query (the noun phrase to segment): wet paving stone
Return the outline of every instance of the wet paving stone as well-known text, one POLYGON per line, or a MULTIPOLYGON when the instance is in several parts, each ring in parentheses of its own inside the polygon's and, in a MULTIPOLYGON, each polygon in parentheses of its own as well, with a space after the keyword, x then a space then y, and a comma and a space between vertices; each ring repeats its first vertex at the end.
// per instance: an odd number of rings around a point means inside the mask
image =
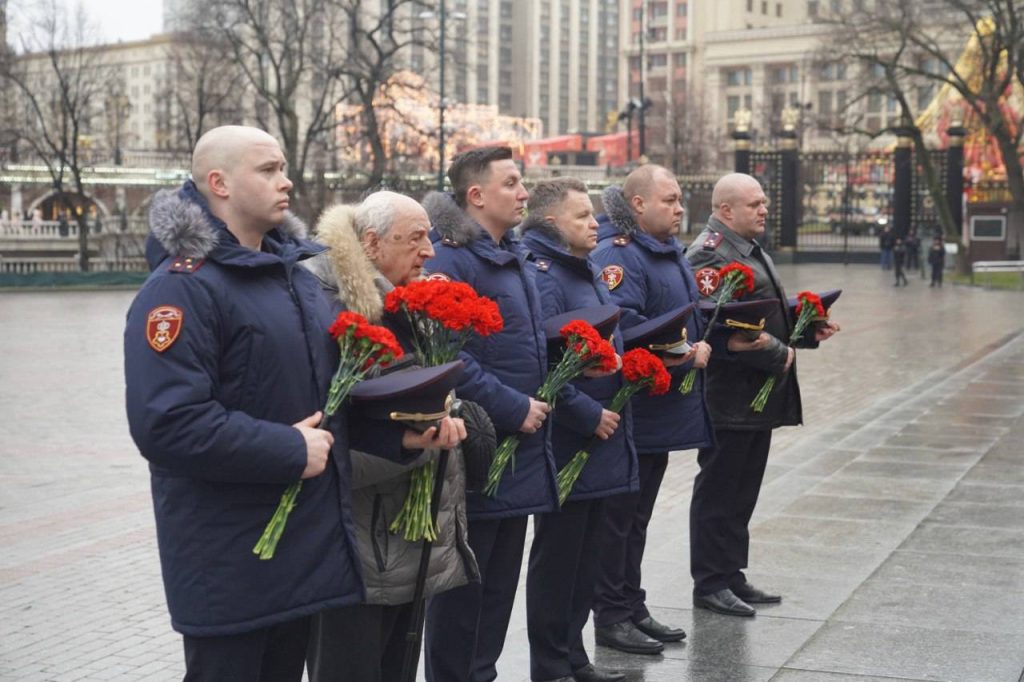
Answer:
POLYGON ((1015 597, 1024 593, 1024 558, 1004 557, 994 560, 988 556, 974 556, 955 551, 942 553, 913 551, 901 548, 888 557, 870 579, 916 585, 934 585, 947 588, 970 587, 987 589, 995 594, 1010 593, 1015 597))
MULTIPOLYGON (((648 538, 644 583, 655 617, 687 628, 689 639, 654 657, 631 656, 594 646, 589 623, 583 637, 596 664, 626 670, 630 682, 860 682, 938 680, 949 682, 1019 682, 1024 664, 1023 610, 1016 595, 1024 594, 1024 534, 1014 520, 1024 501, 1024 336, 1005 341, 1020 330, 1021 295, 951 287, 939 293, 914 286, 894 293, 889 276, 869 267, 785 266, 782 270, 789 289, 824 287, 841 279, 845 292, 835 311, 845 330, 818 350, 798 352, 805 426, 776 429, 768 474, 754 518, 748 575, 754 584, 784 594, 783 604, 761 607, 758 617, 746 621, 692 610, 687 511, 696 468, 695 452, 673 453, 648 538), (1012 593, 1001 613, 989 594, 1012 593), (932 608, 945 611, 921 626, 932 608)), ((182 676, 181 639, 169 628, 157 555, 146 466, 132 445, 124 420, 121 339, 130 292, 51 292, 36 294, 0 294, 0 378, 19 389, 0 392, 0 638, 0 680, 178 681, 182 676), (40 414, 61 416, 43 430, 33 428, 40 414)), ((528 682, 529 662, 522 582, 498 671, 503 682, 528 682)))
POLYGON ((901 547, 903 549, 926 552, 947 552, 954 548, 961 553, 988 556, 996 560, 1003 557, 1024 558, 1024 531, 1000 529, 989 529, 982 531, 974 527, 964 527, 925 522, 913 533, 901 547))
POLYGON ((787 662, 787 667, 818 671, 914 680, 939 680, 951 682, 1012 682, 1019 677, 1024 665, 1024 635, 1000 634, 962 630, 930 630, 922 628, 869 623, 852 623, 835 620, 824 626, 806 646, 787 662))

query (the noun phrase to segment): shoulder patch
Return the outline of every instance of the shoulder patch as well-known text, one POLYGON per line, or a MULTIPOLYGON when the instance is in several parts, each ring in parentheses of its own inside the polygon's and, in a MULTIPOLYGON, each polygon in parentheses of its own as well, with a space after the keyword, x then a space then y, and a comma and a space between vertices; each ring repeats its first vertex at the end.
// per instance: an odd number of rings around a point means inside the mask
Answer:
POLYGON ((449 237, 445 237, 441 239, 441 244, 451 247, 458 248, 462 245, 455 240, 449 237))
POLYGON ((184 258, 178 257, 173 259, 172 263, 168 269, 170 272, 187 273, 192 273, 198 270, 204 262, 204 259, 200 259, 189 257, 184 258))
POLYGON ((724 234, 715 232, 710 234, 703 242, 702 248, 709 251, 716 250, 723 240, 724 234))
POLYGON ((426 281, 431 281, 452 282, 453 280, 450 276, 444 273, 438 272, 429 274, 426 278, 426 281))
POLYGON ((538 258, 535 261, 537 269, 541 272, 546 272, 550 269, 551 265, 551 260, 538 258))
POLYGON ((719 288, 721 280, 719 273, 715 268, 710 267, 706 267, 700 269, 694 274, 698 290, 703 296, 709 296, 719 288))
POLYGON ((156 352, 161 353, 171 346, 177 339, 183 326, 183 313, 180 308, 173 306, 158 306, 150 311, 147 316, 146 333, 148 343, 156 352))
POLYGON ((616 246, 624 246, 630 244, 630 237, 627 235, 621 235, 614 238, 611 242, 616 246))
POLYGON ((609 265, 604 268, 601 273, 601 278, 608 287, 609 291, 613 290, 621 284, 624 278, 624 269, 618 265, 609 265))

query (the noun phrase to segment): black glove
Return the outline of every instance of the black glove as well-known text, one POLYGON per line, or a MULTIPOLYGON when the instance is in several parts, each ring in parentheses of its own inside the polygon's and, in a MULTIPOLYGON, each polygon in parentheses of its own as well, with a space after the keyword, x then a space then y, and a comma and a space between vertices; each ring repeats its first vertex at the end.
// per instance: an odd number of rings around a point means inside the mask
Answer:
POLYGON ((488 474, 497 444, 495 429, 489 416, 481 406, 471 401, 462 400, 458 415, 464 420, 467 436, 461 445, 465 466, 467 491, 480 491, 486 485, 488 474))

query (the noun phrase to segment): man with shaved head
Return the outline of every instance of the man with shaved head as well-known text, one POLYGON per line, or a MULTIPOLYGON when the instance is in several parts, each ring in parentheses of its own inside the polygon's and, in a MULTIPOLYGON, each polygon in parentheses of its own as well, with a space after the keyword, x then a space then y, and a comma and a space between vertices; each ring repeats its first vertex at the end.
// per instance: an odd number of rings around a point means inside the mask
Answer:
MULTIPOLYGON (((755 275, 755 289, 742 300, 776 299, 776 312, 765 316, 764 331, 751 343, 734 334, 723 349, 717 350, 707 370, 708 403, 715 429, 715 443, 700 449, 698 456, 700 471, 694 483, 690 519, 691 571, 694 582, 693 605, 725 615, 753 616, 757 611, 750 605, 778 603, 782 597, 753 587, 743 572, 748 563, 749 539, 748 525, 757 501, 769 451, 772 428, 802 423, 799 387, 797 383, 794 350, 788 344, 793 324, 783 287, 770 256, 757 241, 764 234, 768 200, 756 178, 735 172, 720 179, 712 191, 713 212, 705 229, 687 249, 687 257, 697 273, 703 298, 710 301, 720 285, 719 268, 734 261, 749 266, 755 275), (754 412, 750 405, 758 389, 770 375, 778 381, 762 413, 754 412)), ((831 321, 800 344, 804 347, 813 347, 839 330, 831 321)))
MULTIPOLYGON (((632 399, 635 444, 638 457, 639 491, 606 499, 606 531, 602 550, 593 606, 596 643, 630 653, 658 654, 665 644, 685 639, 684 630, 657 622, 648 611, 641 582, 641 567, 647 529, 671 452, 709 446, 713 433, 705 406, 703 381, 699 377, 690 393, 680 393, 680 383, 691 367, 705 367, 711 350, 702 340, 704 328, 700 315, 690 316, 685 332, 693 349, 664 361, 673 376, 670 390, 664 395, 650 396, 643 392, 632 399)), ((605 214, 599 218, 599 244, 591 257, 600 269, 612 299, 622 310, 620 325, 624 331, 697 302, 699 298, 694 278, 677 237, 684 211, 681 191, 675 176, 664 167, 651 164, 638 167, 627 177, 621 188, 609 187, 603 196, 605 214)), ((686 348, 680 338, 679 349, 686 348)))
POLYGON ((349 514, 349 440, 362 450, 404 462, 438 439, 440 448, 455 444, 451 434, 432 429, 421 435, 388 426, 364 424, 349 434, 345 413, 321 425, 321 411, 338 358, 338 346, 328 333, 333 311, 312 273, 297 264, 325 249, 305 239, 304 225, 288 212, 291 183, 286 176, 284 156, 275 138, 256 128, 225 126, 207 132, 196 145, 191 179, 179 189, 159 192, 152 200, 147 255, 152 271, 129 310, 124 340, 127 410, 131 435, 150 466, 159 551, 172 626, 184 636, 187 681, 289 682, 301 680, 312 613, 361 601, 363 593, 349 514), (304 483, 273 558, 266 561, 252 551, 287 486, 301 479, 304 483))

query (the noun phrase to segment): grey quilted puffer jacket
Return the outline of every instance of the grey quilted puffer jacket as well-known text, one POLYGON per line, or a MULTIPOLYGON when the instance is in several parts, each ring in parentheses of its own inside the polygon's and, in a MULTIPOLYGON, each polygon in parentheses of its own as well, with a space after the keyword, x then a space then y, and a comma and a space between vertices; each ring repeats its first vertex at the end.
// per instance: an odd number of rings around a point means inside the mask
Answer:
MULTIPOLYGON (((389 527, 402 507, 410 487, 410 472, 438 455, 437 451, 426 451, 414 463, 401 465, 351 449, 352 477, 352 511, 368 604, 395 605, 411 602, 421 555, 421 542, 410 543, 399 534, 390 533, 389 527)), ((352 206, 337 206, 324 213, 317 227, 317 240, 331 247, 329 251, 304 263, 320 281, 322 287, 348 309, 363 315, 373 323, 380 323, 383 297, 392 287, 366 257, 352 227, 352 206)), ((479 579, 477 562, 468 544, 465 499, 465 472, 461 452, 455 448, 449 455, 438 513, 438 539, 432 545, 425 592, 428 597, 479 579)))

